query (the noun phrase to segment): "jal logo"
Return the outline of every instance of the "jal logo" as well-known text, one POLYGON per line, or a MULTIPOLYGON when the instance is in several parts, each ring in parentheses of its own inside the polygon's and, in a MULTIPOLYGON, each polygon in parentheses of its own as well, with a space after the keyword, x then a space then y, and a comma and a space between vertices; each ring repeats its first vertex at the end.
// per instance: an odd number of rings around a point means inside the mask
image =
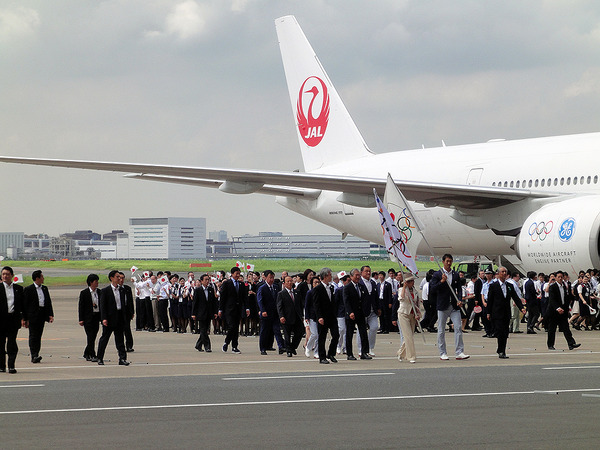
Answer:
POLYGON ((571 217, 566 219, 561 223, 559 228, 558 235, 559 239, 564 242, 568 242, 574 235, 576 222, 574 218, 571 217))
POLYGON ((302 138, 307 145, 313 147, 317 146, 323 138, 328 124, 329 113, 330 109, 329 106, 330 100, 326 85, 320 78, 312 76, 306 79, 299 90, 299 96, 297 104, 297 118, 299 131, 302 138))

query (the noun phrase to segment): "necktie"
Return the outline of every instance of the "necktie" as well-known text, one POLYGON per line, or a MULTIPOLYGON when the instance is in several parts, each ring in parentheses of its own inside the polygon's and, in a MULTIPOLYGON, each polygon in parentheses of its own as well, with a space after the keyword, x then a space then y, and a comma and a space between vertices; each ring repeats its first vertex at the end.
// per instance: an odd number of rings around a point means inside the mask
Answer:
POLYGON ((294 301, 294 298, 293 291, 289 290, 290 298, 291 296, 292 301, 294 301))
POLYGON ((355 285, 359 298, 361 297, 361 294, 360 289, 358 284, 355 285))
POLYGON ((239 292, 239 286, 237 281, 235 279, 234 281, 234 285, 236 292, 239 292))

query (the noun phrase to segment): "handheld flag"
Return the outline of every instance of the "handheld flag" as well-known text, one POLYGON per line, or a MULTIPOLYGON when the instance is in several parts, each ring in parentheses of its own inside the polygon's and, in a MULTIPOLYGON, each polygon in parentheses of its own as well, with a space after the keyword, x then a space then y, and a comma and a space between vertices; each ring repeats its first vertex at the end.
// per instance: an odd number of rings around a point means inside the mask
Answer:
POLYGON ((247 271, 254 271, 254 266, 255 268, 254 264, 249 264, 247 263, 245 267, 247 271))
POLYGON ((16 274, 15 276, 14 274, 13 282, 18 283, 23 283, 23 275, 21 274, 16 274))
POLYGON ((150 276, 150 272, 148 271, 144 271, 143 274, 145 278, 146 276, 146 278, 150 276))
POLYGON ((380 222, 384 236, 384 241, 387 251, 393 256, 412 273, 417 276, 418 270, 409 250, 407 246, 407 240, 398 229, 389 212, 380 199, 375 189, 373 190, 379 214, 380 222))
POLYGON ((134 273, 139 269, 135 266, 132 266, 131 269, 130 268, 132 274, 134 273))
POLYGON ((244 267, 244 265, 241 261, 237 261, 236 263, 236 267, 240 268, 240 269, 244 267))
POLYGON ((163 275, 159 280, 160 283, 162 284, 168 282, 168 279, 166 275, 163 275))

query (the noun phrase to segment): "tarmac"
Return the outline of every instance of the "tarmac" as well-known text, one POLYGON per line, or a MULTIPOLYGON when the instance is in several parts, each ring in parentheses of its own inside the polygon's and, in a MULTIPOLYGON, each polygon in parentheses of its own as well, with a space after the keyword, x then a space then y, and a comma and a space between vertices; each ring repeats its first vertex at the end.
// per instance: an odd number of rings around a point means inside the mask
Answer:
MULTIPOLYGON (((222 352, 223 335, 211 335, 213 353, 197 352, 194 347, 197 336, 191 334, 134 332, 134 352, 128 354, 131 366, 119 366, 113 339, 108 344, 104 367, 84 360, 85 333, 77 321, 77 299, 80 288, 51 288, 56 322, 45 325, 40 364, 31 364, 27 344, 27 329, 19 332, 18 374, 0 374, 0 431, 4 448, 105 447, 109 445, 125 445, 135 448, 146 447, 264 448, 269 446, 315 448, 436 448, 440 447, 543 448, 594 446, 596 439, 596 418, 600 403, 600 332, 573 332, 581 347, 570 352, 561 333, 556 336, 556 351, 547 351, 544 331, 535 335, 511 334, 507 351, 510 359, 500 360, 495 353, 496 342, 475 331, 464 335, 465 352, 472 356, 466 361, 439 361, 435 334, 416 335, 417 363, 398 362, 396 354, 400 341, 399 334, 378 335, 373 361, 348 361, 340 354, 338 364, 320 365, 317 360, 300 355, 289 358, 271 351, 268 356, 260 356, 257 337, 240 337, 240 355, 222 352)), ((453 349, 454 336, 446 333, 448 348, 453 349)))

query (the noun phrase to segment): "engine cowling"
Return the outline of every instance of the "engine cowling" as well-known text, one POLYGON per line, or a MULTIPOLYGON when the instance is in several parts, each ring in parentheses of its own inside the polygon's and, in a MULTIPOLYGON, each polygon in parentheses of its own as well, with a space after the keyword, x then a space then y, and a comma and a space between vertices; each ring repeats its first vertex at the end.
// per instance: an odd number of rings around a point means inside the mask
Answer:
POLYGON ((517 254, 527 269, 549 273, 558 270, 566 270, 574 275, 580 270, 600 267, 600 251, 599 247, 600 221, 600 196, 595 195, 579 197, 546 205, 533 213, 527 218, 516 241, 516 248, 517 254))

